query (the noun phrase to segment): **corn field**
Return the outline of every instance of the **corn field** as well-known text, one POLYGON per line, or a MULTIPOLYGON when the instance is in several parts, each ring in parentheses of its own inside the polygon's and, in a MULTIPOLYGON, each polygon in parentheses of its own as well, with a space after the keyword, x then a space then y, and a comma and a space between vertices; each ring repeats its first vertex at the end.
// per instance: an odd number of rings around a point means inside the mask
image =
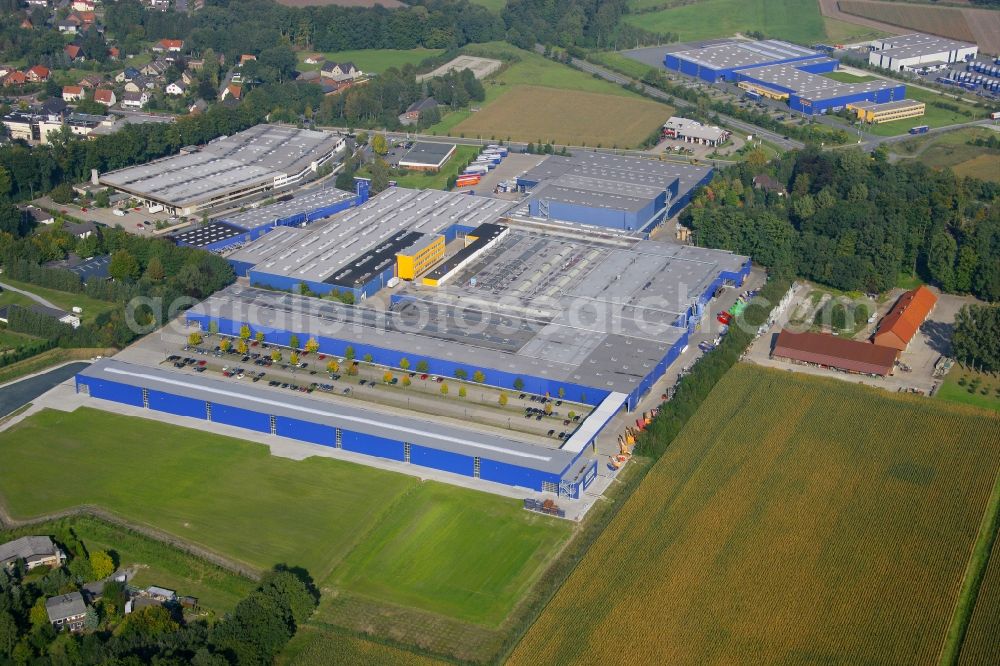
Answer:
POLYGON ((826 662, 833 663, 934 664, 939 656, 980 522, 1000 466, 1000 417, 911 396, 892 395, 845 382, 737 365, 718 385, 578 566, 512 654, 511 664, 565 663, 608 664, 637 662, 670 664, 826 662))

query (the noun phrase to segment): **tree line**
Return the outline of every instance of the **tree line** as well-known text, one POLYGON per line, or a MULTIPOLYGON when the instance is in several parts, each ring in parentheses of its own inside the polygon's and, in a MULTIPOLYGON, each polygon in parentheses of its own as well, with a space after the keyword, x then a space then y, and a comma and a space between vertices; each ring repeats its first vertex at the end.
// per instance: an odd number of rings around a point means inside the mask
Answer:
POLYGON ((269 664, 314 611, 319 601, 319 593, 307 571, 279 565, 264 575, 258 587, 236 605, 234 610, 212 626, 204 620, 187 622, 176 604, 153 605, 125 614, 128 592, 125 583, 106 580, 119 564, 114 551, 88 550, 69 527, 57 534, 57 542, 68 556, 68 564, 55 568, 41 567, 28 573, 21 559, 10 570, 0 566, 0 663, 99 664, 144 664, 214 666, 253 666, 269 664), (87 607, 83 633, 57 632, 49 620, 45 604, 46 598, 81 590, 86 583, 105 580, 100 597, 87 607))
POLYGON ((506 40, 526 50, 532 50, 536 44, 556 45, 564 48, 577 47, 608 49, 620 44, 624 46, 635 46, 677 41, 677 34, 658 34, 638 28, 622 22, 621 18, 630 11, 628 0, 564 0, 557 2, 550 0, 509 0, 502 14, 506 30, 506 40))
POLYGON ((754 187, 753 179, 762 173, 747 162, 719 172, 711 183, 696 192, 691 206, 682 214, 681 222, 693 230, 698 245, 724 248, 749 256, 782 275, 798 275, 844 291, 883 292, 895 286, 902 276, 917 276, 947 292, 970 293, 989 302, 1000 298, 1000 185, 971 178, 958 178, 951 170, 936 171, 916 162, 890 164, 883 149, 871 155, 855 150, 824 152, 812 148, 782 156, 770 164, 769 173, 788 194, 754 187))
POLYGON ((163 325, 178 312, 170 310, 175 304, 188 305, 204 298, 234 281, 236 276, 228 262, 216 255, 191 247, 178 247, 166 239, 137 236, 119 228, 101 227, 87 238, 76 240, 57 222, 50 228, 22 237, 0 231, 0 264, 9 278, 71 293, 78 293, 116 305, 76 329, 28 309, 13 307, 8 325, 11 330, 47 339, 62 347, 122 347, 146 330, 163 325), (70 271, 42 266, 47 262, 66 258, 70 252, 85 257, 111 254, 110 271, 113 280, 93 279, 84 284, 70 271), (130 311, 135 326, 129 324, 129 303, 140 296, 144 299, 130 311))
POLYGON ((956 317, 951 343, 953 355, 961 364, 986 372, 1000 372, 1000 306, 964 305, 956 317))

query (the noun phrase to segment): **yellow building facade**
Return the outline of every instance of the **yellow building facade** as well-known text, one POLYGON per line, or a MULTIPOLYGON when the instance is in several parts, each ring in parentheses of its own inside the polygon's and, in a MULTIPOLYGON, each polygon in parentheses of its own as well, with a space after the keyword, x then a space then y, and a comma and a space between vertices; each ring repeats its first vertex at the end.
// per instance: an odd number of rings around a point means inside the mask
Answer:
POLYGON ((856 112, 858 120, 868 123, 876 124, 911 118, 915 118, 923 116, 925 112, 925 102, 913 100, 900 100, 880 104, 869 102, 848 103, 845 108, 856 112))
POLYGON ((442 260, 445 254, 446 246, 444 236, 437 235, 427 242, 420 242, 401 252, 396 254, 397 264, 397 275, 400 279, 413 280, 422 273, 428 270, 442 260))

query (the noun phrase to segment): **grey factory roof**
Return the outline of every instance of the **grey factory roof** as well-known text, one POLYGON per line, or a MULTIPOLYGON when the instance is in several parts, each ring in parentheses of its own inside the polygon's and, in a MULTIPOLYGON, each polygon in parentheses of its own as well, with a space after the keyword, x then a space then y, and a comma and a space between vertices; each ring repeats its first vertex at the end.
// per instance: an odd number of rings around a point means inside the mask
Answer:
MULTIPOLYGON (((562 184, 564 177, 554 181, 541 184, 532 191, 532 199, 551 201, 556 201, 594 208, 600 208, 636 212, 648 205, 657 195, 634 196, 627 194, 614 194, 562 184)), ((660 188, 659 193, 662 193, 665 188, 660 188)))
POLYGON ((356 194, 331 187, 323 188, 304 191, 296 194, 289 199, 283 200, 238 214, 225 217, 224 221, 241 228, 248 230, 271 224, 280 219, 288 218, 301 213, 309 213, 321 208, 354 198, 356 194))
POLYGON ((81 372, 82 376, 168 392, 199 400, 236 407, 277 416, 299 419, 393 440, 431 447, 472 457, 479 456, 502 462, 559 474, 565 470, 575 457, 575 453, 541 446, 468 428, 438 422, 431 418, 412 415, 403 416, 374 409, 282 392, 159 368, 106 359, 93 364, 81 372))
POLYGON ((399 160, 400 166, 416 165, 440 167, 451 153, 456 149, 456 145, 443 143, 429 142, 416 142, 399 160))
POLYGON ((0 545, 0 566, 5 566, 19 559, 29 560, 39 556, 52 556, 56 554, 57 549, 51 538, 47 536, 25 536, 0 545))
POLYGON ((827 58, 817 58, 817 59, 777 65, 769 65, 741 70, 739 75, 744 75, 763 82, 794 90, 796 95, 805 99, 826 99, 860 93, 874 92, 896 85, 883 79, 853 83, 845 83, 817 74, 811 73, 798 68, 827 58))
POLYGON ((179 244, 185 244, 201 248, 223 240, 246 234, 245 230, 233 226, 224 222, 217 221, 202 225, 196 226, 171 235, 170 239, 179 244))
POLYGON ((932 55, 961 49, 974 48, 976 44, 958 41, 942 37, 917 33, 912 33, 907 35, 891 36, 875 40, 879 47, 877 51, 886 56, 893 58, 909 58, 932 55))
POLYGON ((144 164, 102 174, 100 182, 138 195, 177 206, 193 204, 282 177, 300 174, 314 162, 332 153, 341 139, 330 133, 271 125, 258 125, 235 135, 211 142, 194 153, 183 153, 144 164))
POLYGON ((191 312, 246 321, 251 310, 256 316, 255 326, 296 329, 307 334, 334 337, 460 363, 628 393, 649 373, 684 332, 672 324, 722 271, 738 272, 746 259, 728 252, 643 240, 628 248, 575 239, 548 236, 511 228, 511 233, 460 271, 448 286, 433 288, 411 285, 386 317, 369 308, 353 308, 329 301, 233 285, 193 308, 191 312))
POLYGON ((851 103, 851 107, 864 110, 885 111, 908 108, 920 105, 925 105, 923 101, 908 99, 899 100, 881 103, 867 101, 851 103))
POLYGON ((473 228, 481 223, 495 221, 512 206, 511 202, 456 193, 431 190, 421 191, 403 188, 391 188, 362 205, 336 217, 312 224, 299 235, 282 234, 276 237, 277 230, 266 234, 230 258, 245 261, 256 254, 262 260, 254 269, 259 272, 318 282, 322 282, 355 264, 364 262, 367 255, 377 252, 379 247, 404 232, 427 233, 440 233, 456 223, 473 228), (264 246, 260 251, 254 246, 264 246))
POLYGON ((64 620, 68 618, 77 617, 86 614, 86 607, 81 593, 77 591, 46 599, 45 606, 50 622, 55 622, 64 620))
POLYGON ((569 157, 557 156, 550 156, 535 167, 524 173, 520 178, 535 181, 552 181, 564 175, 573 175, 607 181, 612 188, 619 187, 623 184, 636 185, 645 185, 664 189, 677 178, 680 182, 679 186, 681 194, 694 186, 711 171, 710 167, 697 166, 673 162, 587 152, 580 152, 569 157))
POLYGON ((815 51, 779 40, 747 41, 734 41, 711 45, 706 47, 673 53, 676 57, 713 69, 730 69, 743 67, 812 55, 818 55, 815 51))

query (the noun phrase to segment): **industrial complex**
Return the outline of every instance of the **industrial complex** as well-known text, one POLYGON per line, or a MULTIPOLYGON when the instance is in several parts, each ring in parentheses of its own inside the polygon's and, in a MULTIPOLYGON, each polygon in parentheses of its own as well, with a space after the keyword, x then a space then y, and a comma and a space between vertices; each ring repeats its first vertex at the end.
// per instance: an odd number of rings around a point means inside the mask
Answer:
POLYGON ((937 67, 941 68, 953 63, 963 63, 975 59, 978 53, 977 45, 931 35, 913 33, 902 35, 895 35, 874 40, 869 55, 869 64, 874 66, 899 72, 937 67))
POLYGON ((807 114, 821 114, 840 110, 848 104, 858 102, 886 103, 905 99, 905 85, 883 80, 846 83, 822 76, 839 68, 839 62, 816 51, 777 40, 751 41, 726 40, 698 48, 665 54, 664 64, 666 68, 713 83, 722 81, 734 83, 751 94, 787 102, 791 109, 807 114))
MULTIPOLYGON (((242 279, 188 310, 181 318, 186 329, 252 340, 279 351, 310 350, 351 367, 359 358, 391 375, 418 366, 423 374, 409 373, 405 381, 449 378, 495 392, 573 405, 558 437, 541 438, 524 429, 500 430, 469 420, 456 422, 435 418, 435 411, 388 410, 376 402, 360 403, 349 391, 293 392, 230 377, 191 371, 184 363, 162 364, 104 359, 79 374, 76 388, 90 397, 228 425, 530 490, 577 498, 598 474, 594 440, 616 414, 633 410, 684 349, 710 301, 722 287, 741 285, 751 270, 747 256, 649 239, 648 231, 681 208, 694 188, 710 179, 711 168, 584 152, 574 157, 550 156, 517 178, 521 202, 462 193, 392 187, 369 199, 367 180, 357 179, 357 192, 315 187, 174 235, 174 241, 221 253, 242 279)), ((324 155, 337 145, 319 138, 311 143, 324 155)), ((529 410, 524 418, 543 418, 529 410)))
POLYGON ((345 139, 331 133, 274 125, 259 125, 234 135, 218 139, 204 146, 184 148, 179 154, 142 165, 105 173, 99 179, 100 184, 127 194, 152 207, 162 206, 169 214, 188 215, 232 203, 251 196, 300 183, 345 149, 345 139))

